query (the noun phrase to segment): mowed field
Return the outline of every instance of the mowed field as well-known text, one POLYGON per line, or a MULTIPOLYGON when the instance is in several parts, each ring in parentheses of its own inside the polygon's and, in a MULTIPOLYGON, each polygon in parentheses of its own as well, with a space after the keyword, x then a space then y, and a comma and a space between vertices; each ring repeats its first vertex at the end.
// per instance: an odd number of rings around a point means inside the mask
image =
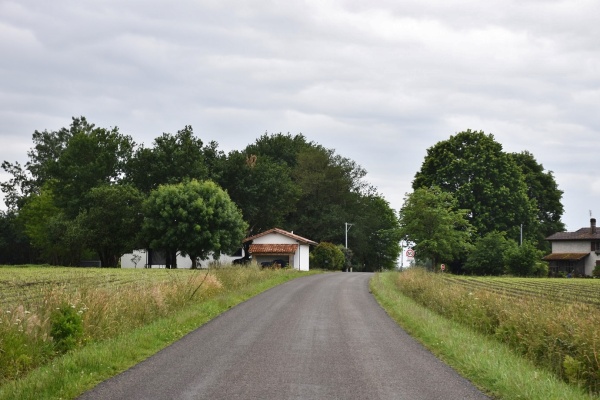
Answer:
MULTIPOLYGON (((64 355, 75 354, 91 345, 122 337, 128 338, 134 332, 150 328, 151 335, 161 338, 155 351, 182 336, 190 330, 236 304, 271 287, 297 277, 309 274, 290 269, 262 269, 256 266, 240 267, 227 266, 208 270, 169 269, 124 269, 23 266, 0 266, 0 398, 23 398, 17 394, 15 383, 37 369, 64 355), (160 321, 176 320, 163 327, 160 321)), ((77 383, 74 393, 97 380, 110 376, 113 371, 148 355, 140 354, 129 355, 117 354, 121 358, 110 365, 108 359, 113 356, 105 353, 87 357, 92 365, 86 381, 77 383)), ((48 379, 60 393, 69 382, 54 382, 48 379)), ((40 384, 34 380, 32 384, 38 392, 40 384)), ((58 396, 55 391, 47 397, 58 396)))
POLYGON ((487 277, 472 277, 438 273, 432 273, 416 268, 397 274, 396 283, 398 290, 430 309, 438 313, 508 345, 519 354, 550 371, 566 381, 596 394, 600 392, 600 280, 591 279, 487 277))
POLYGON ((162 269, 133 269, 81 268, 22 266, 16 267, 2 266, 0 270, 0 308, 7 310, 19 305, 28 306, 34 306, 51 291, 56 290, 71 292, 83 289, 100 288, 116 290, 120 288, 122 290, 128 287, 144 288, 161 283, 181 283, 197 276, 203 272, 183 269, 174 270, 162 269))
POLYGON ((490 291, 503 296, 511 296, 518 299, 525 297, 530 297, 544 301, 563 303, 581 303, 593 305, 600 307, 600 279, 588 279, 530 278, 506 277, 471 277, 446 274, 447 275, 443 275, 444 280, 450 284, 454 284, 459 285, 472 291, 483 290, 490 291))

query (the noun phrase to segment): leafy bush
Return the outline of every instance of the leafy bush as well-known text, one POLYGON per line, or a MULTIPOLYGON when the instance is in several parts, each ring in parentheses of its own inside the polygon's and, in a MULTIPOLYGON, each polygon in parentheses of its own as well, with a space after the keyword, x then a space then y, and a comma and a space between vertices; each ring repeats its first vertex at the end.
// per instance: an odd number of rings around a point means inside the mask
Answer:
POLYGON ((311 261, 310 259, 311 264, 318 268, 332 270, 340 270, 344 267, 345 259, 344 253, 337 247, 334 244, 326 242, 320 242, 315 248, 310 255, 311 261))
POLYGON ((83 336, 83 320, 80 314, 75 309, 75 307, 64 302, 60 307, 53 311, 50 317, 51 327, 50 333, 54 341, 55 349, 60 353, 66 352, 76 347, 80 342, 83 336))
POLYGON ((469 255, 463 268, 469 273, 477 275, 503 275, 506 271, 506 262, 505 262, 507 250, 516 247, 516 243, 514 241, 507 239, 505 232, 494 232, 489 233, 476 241, 474 249, 469 255))
POLYGON ((537 267, 537 263, 542 257, 542 252, 535 247, 530 241, 524 241, 521 246, 508 248, 505 253, 507 268, 507 272, 516 276, 533 276, 537 275, 541 272, 537 267))

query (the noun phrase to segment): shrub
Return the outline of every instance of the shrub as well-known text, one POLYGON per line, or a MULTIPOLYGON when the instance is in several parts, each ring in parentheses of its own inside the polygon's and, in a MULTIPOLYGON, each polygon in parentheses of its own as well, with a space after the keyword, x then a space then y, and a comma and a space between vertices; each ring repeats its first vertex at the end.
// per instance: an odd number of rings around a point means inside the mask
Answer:
POLYGON ((521 246, 508 248, 505 254, 505 258, 507 265, 507 272, 516 276, 533 276, 540 271, 536 271, 536 265, 542 257, 542 252, 535 247, 530 241, 524 241, 521 246))
POLYGON ((76 347, 80 342, 83 336, 83 320, 80 314, 76 311, 74 306, 64 302, 61 306, 52 312, 50 317, 51 329, 50 333, 54 341, 55 349, 60 353, 64 353, 76 347))
POLYGON ((345 259, 344 253, 337 247, 334 244, 326 242, 320 242, 310 255, 312 264, 318 268, 332 270, 340 270, 344 267, 345 259))

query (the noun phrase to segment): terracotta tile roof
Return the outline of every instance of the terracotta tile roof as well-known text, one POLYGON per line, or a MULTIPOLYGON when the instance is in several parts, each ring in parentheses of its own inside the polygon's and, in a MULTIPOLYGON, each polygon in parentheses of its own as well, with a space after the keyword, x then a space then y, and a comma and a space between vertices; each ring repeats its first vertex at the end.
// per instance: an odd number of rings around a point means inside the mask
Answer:
POLYGON ((585 228, 582 228, 574 232, 558 232, 546 238, 546 240, 552 241, 567 240, 600 240, 600 228, 597 228, 595 233, 592 233, 592 229, 589 227, 585 228))
POLYGON ((247 238, 243 240, 244 243, 266 235, 273 233, 277 233, 293 239, 303 244, 317 245, 317 243, 313 241, 308 239, 284 230, 277 228, 273 228, 271 229, 253 236, 247 238))
POLYGON ((252 254, 294 254, 298 248, 298 244, 252 244, 249 248, 249 253, 252 254))
POLYGON ((543 257, 543 260, 550 261, 569 260, 573 261, 577 261, 582 259, 589 255, 589 253, 553 253, 543 257))

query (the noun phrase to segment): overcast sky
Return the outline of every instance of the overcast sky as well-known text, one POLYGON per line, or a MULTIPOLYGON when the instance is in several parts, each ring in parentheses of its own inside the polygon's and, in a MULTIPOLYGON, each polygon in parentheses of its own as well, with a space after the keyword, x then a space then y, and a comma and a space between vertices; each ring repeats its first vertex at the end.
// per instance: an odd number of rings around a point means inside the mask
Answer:
POLYGON ((526 0, 478 1, 373 0, 243 1, 217 0, 160 1, 74 0, 0 0, 0 160, 25 162, 33 131, 68 127, 72 116, 83 116, 100 127, 116 127, 147 147, 163 132, 173 133, 189 124, 205 143, 215 139, 223 151, 240 150, 264 133, 298 133, 357 162, 368 171, 367 179, 398 211, 428 148, 467 128, 492 133, 508 152, 530 151, 547 170, 552 170, 563 194, 566 227, 571 231, 589 224, 590 210, 600 219, 600 178, 598 158, 600 127, 600 2, 593 0, 561 1, 526 0))

